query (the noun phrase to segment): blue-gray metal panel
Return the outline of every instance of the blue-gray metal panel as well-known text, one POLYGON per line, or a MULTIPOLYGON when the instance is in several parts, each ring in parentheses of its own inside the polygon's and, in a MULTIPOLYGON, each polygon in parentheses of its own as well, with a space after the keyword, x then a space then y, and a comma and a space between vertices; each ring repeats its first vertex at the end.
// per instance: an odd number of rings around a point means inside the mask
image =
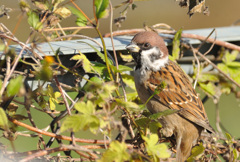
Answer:
MULTIPOLYGON (((101 48, 94 42, 88 39, 76 39, 78 40, 62 41, 54 42, 50 42, 51 46, 47 43, 40 43, 36 46, 40 49, 47 55, 54 55, 54 51, 56 51, 59 47, 62 55, 71 55, 77 53, 79 51, 83 53, 91 53, 96 51, 91 47, 87 44, 90 44, 99 50, 101 50, 101 48), (86 42, 87 43, 82 43, 82 42, 86 42)), ((227 41, 240 41, 240 26, 231 26, 229 27, 220 27, 216 28, 217 34, 217 38, 218 40, 227 41)), ((116 50, 125 50, 126 44, 127 46, 130 42, 133 36, 117 36, 113 38, 115 49, 116 50)), ((208 28, 206 29, 200 29, 186 30, 182 32, 184 33, 188 33, 195 34, 203 36, 208 36, 214 28, 208 28)), ((105 43, 108 50, 112 50, 112 46, 111 39, 109 38, 104 38, 105 43)), ((188 38, 184 39, 187 40, 192 44, 199 44, 200 42, 199 40, 193 39, 186 39, 188 38)), ((11 47, 16 49, 16 51, 18 54, 21 50, 21 46, 17 45, 12 45, 11 47)), ((101 44, 101 42, 100 38, 93 38, 97 41, 101 44)), ((29 57, 25 51, 23 57, 29 57)), ((43 56, 41 53, 36 50, 34 51, 40 54, 39 55, 43 56)), ((215 36, 215 32, 211 37, 214 38, 215 36)), ((174 37, 171 35, 166 35, 172 37, 174 37)), ((168 44, 168 41, 166 41, 166 44, 168 44)), ((164 34, 160 34, 163 35, 164 37, 164 34)))

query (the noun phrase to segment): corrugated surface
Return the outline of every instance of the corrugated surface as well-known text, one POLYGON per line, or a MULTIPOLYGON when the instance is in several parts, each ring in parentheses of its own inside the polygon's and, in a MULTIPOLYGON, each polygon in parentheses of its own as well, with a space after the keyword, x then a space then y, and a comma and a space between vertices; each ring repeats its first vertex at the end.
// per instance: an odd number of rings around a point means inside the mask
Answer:
MULTIPOLYGON (((88 45, 89 44, 90 44, 99 50, 101 50, 101 48, 94 42, 90 40, 86 39, 77 39, 79 40, 63 41, 54 42, 46 43, 42 43, 38 44, 38 48, 42 50, 46 55, 54 55, 54 51, 56 51, 59 47, 62 55, 71 55, 77 53, 80 51, 83 53, 90 53, 95 52, 93 48, 88 45), (82 42, 86 42, 87 43, 82 43, 82 42)), ((231 27, 222 27, 216 28, 217 34, 217 38, 218 40, 227 41, 240 41, 240 26, 233 26, 231 27)), ((115 49, 118 50, 125 50, 126 45, 130 43, 132 36, 116 36, 118 37, 114 37, 114 41, 115 49)), ((203 36, 208 36, 214 28, 209 28, 207 29, 202 29, 186 30, 182 32, 187 33, 195 34, 203 36)), ((108 50, 112 50, 112 46, 110 38, 104 38, 106 45, 108 50)), ((186 39, 192 44, 199 44, 200 42, 199 40, 191 39, 186 39)), ((13 45, 12 48, 15 48, 17 53, 21 52, 21 47, 18 45, 13 45)), ((99 38, 95 38, 95 40, 99 42, 101 45, 101 41, 99 38)), ((23 57, 29 57, 27 53, 25 51, 23 57)), ((44 56, 36 50, 35 52, 39 53, 39 55, 44 56)), ((215 36, 215 32, 211 37, 214 38, 215 36)), ((166 44, 168 44, 167 41, 166 44)))

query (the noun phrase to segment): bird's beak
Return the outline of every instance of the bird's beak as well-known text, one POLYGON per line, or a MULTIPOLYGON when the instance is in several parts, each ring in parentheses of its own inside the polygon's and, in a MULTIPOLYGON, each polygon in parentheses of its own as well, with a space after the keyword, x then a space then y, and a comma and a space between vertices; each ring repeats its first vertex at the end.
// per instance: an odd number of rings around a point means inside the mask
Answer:
POLYGON ((141 50, 140 49, 136 44, 130 44, 126 46, 126 49, 132 53, 137 53, 141 50))

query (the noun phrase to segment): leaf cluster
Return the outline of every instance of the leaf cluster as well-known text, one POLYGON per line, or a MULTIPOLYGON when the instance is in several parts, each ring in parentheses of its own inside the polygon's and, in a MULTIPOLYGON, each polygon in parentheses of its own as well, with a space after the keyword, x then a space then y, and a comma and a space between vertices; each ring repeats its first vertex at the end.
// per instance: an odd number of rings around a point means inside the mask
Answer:
MULTIPOLYGON (((93 10, 93 18, 89 17, 73 0, 68 1, 60 0, 33 0, 29 2, 21 0, 19 4, 21 10, 28 18, 28 24, 32 29, 27 42, 33 39, 31 46, 18 42, 26 51, 31 52, 32 61, 18 57, 21 53, 11 50, 8 46, 0 44, 0 48, 4 51, 5 59, 0 67, 7 69, 0 81, 0 126, 2 137, 8 139, 14 152, 21 152, 15 149, 13 141, 20 135, 30 138, 36 137, 40 140, 36 145, 36 150, 31 150, 27 153, 20 153, 21 157, 7 156, 12 154, 6 151, 4 156, 12 160, 31 160, 37 158, 43 160, 55 160, 56 158, 52 153, 60 152, 57 158, 63 161, 66 156, 73 159, 79 156, 81 161, 158 161, 167 159, 174 155, 173 149, 174 144, 160 134, 161 125, 159 119, 179 111, 173 110, 168 110, 154 114, 150 113, 146 107, 146 103, 140 104, 132 74, 133 68, 119 63, 117 59, 122 58, 124 63, 133 61, 130 55, 119 54, 112 59, 112 55, 106 49, 105 42, 99 29, 99 19, 108 17, 110 0, 94 0, 92 4, 93 10), (60 25, 61 20, 68 18, 71 14, 76 16, 76 24, 79 28, 71 33, 79 34, 83 27, 97 32, 102 43, 97 43, 101 50, 86 42, 78 41, 91 47, 99 59, 91 60, 79 50, 69 59, 75 65, 67 67, 60 58, 61 49, 53 50, 56 56, 37 55, 43 51, 38 49, 36 35, 48 42, 54 37, 65 40, 68 35, 60 25), (71 75, 74 80, 75 86, 62 83, 58 76, 66 77, 71 75), (44 119, 40 123, 45 122, 45 129, 35 120, 38 115, 44 114, 44 119), (23 65, 24 71, 17 71, 14 65, 23 65), (36 87, 29 85, 28 80, 33 80, 37 82, 36 87), (99 138, 104 140, 92 139, 92 135, 99 138), (84 139, 78 138, 79 134, 84 135, 84 139), (74 97, 70 95, 68 91, 74 92, 74 97), (56 148, 52 143, 56 139, 56 148), (78 82, 85 83, 81 86, 78 82), (51 139, 45 138, 50 135, 51 139), (66 145, 67 141, 72 141, 66 145), (52 31, 47 33, 48 29, 52 31)), ((202 62, 199 68, 193 63, 194 71, 192 75, 193 80, 197 80, 200 89, 206 94, 218 102, 221 94, 237 93, 237 88, 213 68, 209 68, 209 64, 202 62)), ((187 161, 202 160, 209 160, 212 156, 218 159, 218 144, 225 142, 223 146, 227 151, 222 154, 230 153, 230 158, 234 160, 238 159, 236 140, 227 133, 225 139, 212 142, 200 143, 192 149, 192 154, 187 161)), ((220 55, 221 62, 217 64, 218 68, 240 84, 240 64, 237 60, 238 52, 234 51, 223 50, 220 55)), ((182 43, 181 39, 182 29, 175 33, 172 45, 172 60, 177 61, 182 51, 182 43)), ((125 19, 128 8, 135 9, 136 5, 131 1, 127 1, 114 8, 126 6, 121 13, 121 18, 114 22, 119 23, 125 19)), ((197 3, 191 1, 190 15, 203 9, 205 1, 197 3)), ((163 82, 157 86, 149 100, 164 89, 167 83, 163 82)), ((5 150, 0 147, 0 151, 5 150)), ((13 37, 16 42, 17 38, 13 37)), ((180 1, 183 3, 188 1, 180 1)))

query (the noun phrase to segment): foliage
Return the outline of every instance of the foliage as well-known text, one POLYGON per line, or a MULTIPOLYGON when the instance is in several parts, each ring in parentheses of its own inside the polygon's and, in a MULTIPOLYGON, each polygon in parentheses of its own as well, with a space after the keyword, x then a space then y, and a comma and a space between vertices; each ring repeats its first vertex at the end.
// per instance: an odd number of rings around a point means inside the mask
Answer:
MULTIPOLYGON (((135 87, 134 78, 130 73, 134 69, 124 64, 133 61, 131 56, 122 51, 119 57, 110 54, 106 48, 105 41, 99 29, 99 19, 108 17, 110 1, 106 0, 95 0, 89 4, 93 7, 93 16, 89 17, 75 1, 55 0, 36 0, 28 1, 20 0, 19 5, 23 16, 27 16, 27 22, 31 28, 31 32, 25 44, 20 41, 5 26, 0 26, 1 34, 1 41, 0 48, 2 52, 0 66, 0 131, 2 139, 0 143, 0 156, 13 161, 27 161, 35 159, 46 161, 100 161, 158 161, 167 159, 175 155, 173 138, 164 138, 160 132, 162 126, 159 119, 174 113, 179 113, 175 110, 168 110, 153 114, 148 111, 145 103, 141 104, 135 87), (86 33, 82 29, 95 30, 102 42, 97 42, 91 37, 83 36, 96 43, 96 46, 82 40, 77 41, 92 48, 94 53, 88 55, 78 51, 70 57, 60 58, 62 46, 55 51, 50 42, 56 38, 61 41, 71 39, 75 35, 79 36, 86 33), (27 139, 38 138, 38 142, 26 152, 22 152, 16 147, 14 142, 19 135, 27 139), (76 26, 68 29, 61 27, 61 21, 67 19, 70 15, 74 15, 76 19, 76 26), (38 46, 41 41, 47 42, 52 50, 53 56, 43 52, 38 46), (22 46, 23 51, 14 51, 8 45, 11 40, 22 46), (28 83, 33 80, 38 83, 32 85, 28 83), (74 83, 68 83, 64 82, 66 78, 74 83), (24 55, 30 58, 21 57, 24 55), (62 62, 67 60, 67 64, 62 62), (36 145, 36 149, 31 149, 36 145), (56 157, 53 153, 57 153, 56 157)), ((193 63, 194 72, 191 76, 201 90, 218 103, 222 94, 238 93, 238 89, 225 74, 233 79, 236 83, 240 85, 240 64, 237 60, 239 52, 222 49, 219 55, 220 61, 217 65, 218 71, 214 68, 209 68, 209 63, 201 60, 200 64, 193 63)), ((230 134, 226 133, 226 137, 219 138, 214 136, 214 141, 211 136, 194 147, 188 161, 217 159, 226 156, 233 161, 239 159, 238 150, 239 141, 234 139, 230 134)), ((172 60, 177 61, 180 57, 180 52, 184 52, 183 40, 181 42, 182 28, 174 34, 172 45, 172 60)), ((128 9, 134 10, 136 6, 133 1, 125 1, 114 8, 124 7, 119 18, 115 19, 115 23, 118 27, 125 20, 128 9)), ((205 1, 197 3, 190 0, 189 15, 203 10, 205 1)), ((148 101, 156 94, 162 91, 168 83, 162 82, 157 87, 148 101)), ((182 0, 181 6, 188 1, 182 0)))
POLYGON ((172 44, 172 55, 170 57, 171 60, 174 61, 178 59, 179 59, 180 53, 180 43, 181 45, 180 40, 182 32, 182 29, 181 29, 179 30, 178 30, 174 36, 174 38, 172 44))
POLYGON ((143 136, 142 137, 145 142, 146 148, 148 155, 153 156, 154 161, 158 161, 158 158, 164 159, 170 157, 171 154, 170 153, 167 149, 167 145, 163 143, 159 144, 157 144, 158 142, 158 135, 156 134, 151 134, 149 137, 143 136))
POLYGON ((129 159, 131 158, 128 152, 127 151, 127 145, 125 143, 121 143, 118 141, 113 141, 112 143, 111 141, 109 148, 104 152, 102 157, 98 162, 112 161, 119 162, 131 160, 129 159))

